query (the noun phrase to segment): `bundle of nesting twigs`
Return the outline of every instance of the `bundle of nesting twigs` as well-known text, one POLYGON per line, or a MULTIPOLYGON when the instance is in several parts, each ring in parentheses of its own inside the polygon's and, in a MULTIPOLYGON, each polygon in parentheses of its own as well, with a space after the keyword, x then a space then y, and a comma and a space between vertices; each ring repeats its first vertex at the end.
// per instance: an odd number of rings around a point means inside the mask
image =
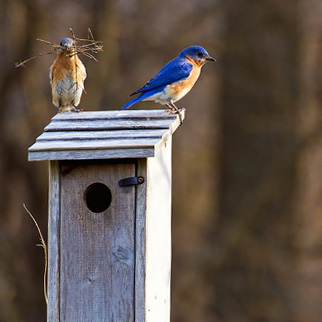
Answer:
MULTIPOLYGON (((72 35, 72 39, 74 40, 74 48, 72 55, 81 54, 97 62, 99 61, 92 55, 103 51, 103 45, 101 41, 95 40, 91 30, 88 27, 88 38, 86 39, 76 37, 72 28, 69 29, 72 35), (77 43, 81 42, 84 44, 78 45, 77 43)), ((55 53, 59 50, 64 48, 62 46, 52 43, 52 42, 37 38, 37 40, 52 46, 51 51, 44 53, 40 53, 27 59, 22 62, 16 63, 14 67, 19 67, 24 66, 30 61, 38 57, 46 55, 55 53)))

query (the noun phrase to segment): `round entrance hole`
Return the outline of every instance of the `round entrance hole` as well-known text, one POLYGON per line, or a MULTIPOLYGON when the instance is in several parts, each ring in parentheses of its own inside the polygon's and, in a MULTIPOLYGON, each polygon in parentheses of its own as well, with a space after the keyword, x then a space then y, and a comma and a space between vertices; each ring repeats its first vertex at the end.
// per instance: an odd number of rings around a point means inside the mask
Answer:
POLYGON ((102 183, 94 183, 87 187, 87 188, 84 193, 84 198, 88 209, 94 213, 100 213, 106 210, 107 210, 111 203, 112 197, 111 191, 110 190, 107 186, 102 183))

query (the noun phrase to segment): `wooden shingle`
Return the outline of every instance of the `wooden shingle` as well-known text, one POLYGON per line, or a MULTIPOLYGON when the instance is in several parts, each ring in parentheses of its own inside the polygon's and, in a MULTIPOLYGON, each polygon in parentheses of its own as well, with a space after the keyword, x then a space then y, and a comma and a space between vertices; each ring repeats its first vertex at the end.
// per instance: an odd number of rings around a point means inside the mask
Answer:
MULTIPOLYGON (((29 149, 28 161, 53 160, 111 159, 118 158, 145 158, 155 156, 159 149, 167 140, 169 136, 177 129, 180 124, 179 116, 170 114, 165 110, 131 110, 127 111, 109 111, 70 113, 58 114, 52 118, 51 123, 45 127, 44 133, 39 136, 36 141, 29 149)), ((184 119, 184 110, 181 114, 182 119, 184 119)))

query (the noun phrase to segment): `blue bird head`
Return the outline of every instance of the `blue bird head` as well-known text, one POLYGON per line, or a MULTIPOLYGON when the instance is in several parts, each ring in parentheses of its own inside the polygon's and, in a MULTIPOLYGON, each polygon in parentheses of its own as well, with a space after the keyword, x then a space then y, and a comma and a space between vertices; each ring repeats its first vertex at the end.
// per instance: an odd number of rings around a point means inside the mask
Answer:
POLYGON ((191 46, 186 48, 182 51, 181 51, 179 55, 183 57, 187 57, 196 61, 197 61, 202 64, 206 63, 208 61, 216 61, 216 59, 210 56, 206 50, 203 47, 195 45, 196 46, 191 46))
POLYGON ((73 47, 74 43, 73 39, 67 37, 60 39, 60 46, 67 50, 71 50, 73 47))

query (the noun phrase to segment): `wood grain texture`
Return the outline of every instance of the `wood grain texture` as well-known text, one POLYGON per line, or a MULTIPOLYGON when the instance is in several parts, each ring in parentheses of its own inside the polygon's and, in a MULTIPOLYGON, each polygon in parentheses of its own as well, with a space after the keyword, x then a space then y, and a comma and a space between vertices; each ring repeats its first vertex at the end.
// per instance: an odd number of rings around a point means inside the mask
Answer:
POLYGON ((60 182, 59 161, 50 161, 49 166, 49 208, 48 231, 48 296, 47 319, 48 322, 59 322, 60 320, 59 310, 60 298, 60 222, 60 182))
POLYGON ((53 160, 75 160, 98 159, 112 159, 135 158, 142 158, 153 157, 155 153, 154 149, 136 149, 114 149, 104 150, 66 151, 56 151, 34 152, 29 152, 28 159, 30 161, 53 160))
POLYGON ((160 152, 153 158, 147 158, 147 169, 146 212, 146 246, 145 255, 146 259, 145 300, 146 322, 170 322, 170 291, 171 269, 171 171, 171 151, 172 137, 163 145, 160 152))
MULTIPOLYGON (((135 314, 136 322, 146 322, 145 316, 146 304, 145 306, 146 294, 145 290, 146 286, 145 280, 146 274, 146 209, 147 185, 143 184, 136 187, 136 251, 135 274, 135 314)), ((143 176, 146 180, 147 176, 147 159, 137 159, 137 176, 143 176)))
MULTIPOLYGON (((48 149, 52 151, 85 150, 96 150, 105 149, 126 148, 130 149, 134 146, 137 148, 147 148, 152 147, 159 142, 160 138, 128 139, 114 139, 100 140, 102 139, 95 140, 91 139, 87 140, 74 140, 52 141, 54 142, 44 141, 38 142, 36 151, 44 151, 48 149)), ((31 152, 36 150, 30 149, 31 152)))
POLYGON ((109 130, 132 129, 152 129, 150 128, 159 129, 167 129, 170 123, 176 119, 172 117, 171 119, 127 119, 105 120, 87 119, 86 121, 82 120, 70 120, 69 122, 56 120, 50 123, 45 129, 45 131, 61 131, 94 130, 109 130))
POLYGON ((60 305, 61 321, 69 322, 73 321, 78 322, 134 322, 134 298, 135 242, 135 186, 119 187, 118 180, 135 175, 135 164, 104 164, 96 165, 77 163, 75 167, 67 166, 68 171, 64 171, 61 177, 61 269, 60 284, 61 300, 60 305), (93 213, 87 208, 84 197, 84 192, 89 185, 96 182, 100 182, 108 186, 112 194, 112 201, 110 207, 102 213, 93 213))
POLYGON ((163 136, 167 131, 166 129, 153 129, 149 130, 130 130, 124 131, 120 130, 102 131, 77 131, 69 132, 65 131, 59 132, 45 132, 36 139, 39 141, 44 141, 67 140, 73 140, 94 139, 96 140, 101 139, 117 139, 124 138, 128 139, 130 138, 134 139, 151 138, 159 138, 163 136))
MULTIPOLYGON (((28 157, 30 161, 41 160, 62 160, 68 157, 68 159, 89 159, 102 158, 106 159, 117 158, 128 158, 149 157, 156 154, 159 146, 180 126, 179 115, 168 114, 168 112, 163 110, 135 110, 131 111, 113 111, 95 112, 65 113, 56 115, 45 129, 45 133, 38 137, 35 144, 30 147, 28 157)), ((182 111, 181 114, 182 120, 186 112, 182 111)))
POLYGON ((164 118, 175 117, 167 112, 166 110, 160 109, 151 109, 147 110, 123 110, 95 111, 85 112, 73 113, 75 112, 68 113, 56 114, 51 120, 72 120, 72 119, 76 120, 83 119, 83 120, 88 119, 126 119, 130 118, 134 119, 151 118, 164 118))

